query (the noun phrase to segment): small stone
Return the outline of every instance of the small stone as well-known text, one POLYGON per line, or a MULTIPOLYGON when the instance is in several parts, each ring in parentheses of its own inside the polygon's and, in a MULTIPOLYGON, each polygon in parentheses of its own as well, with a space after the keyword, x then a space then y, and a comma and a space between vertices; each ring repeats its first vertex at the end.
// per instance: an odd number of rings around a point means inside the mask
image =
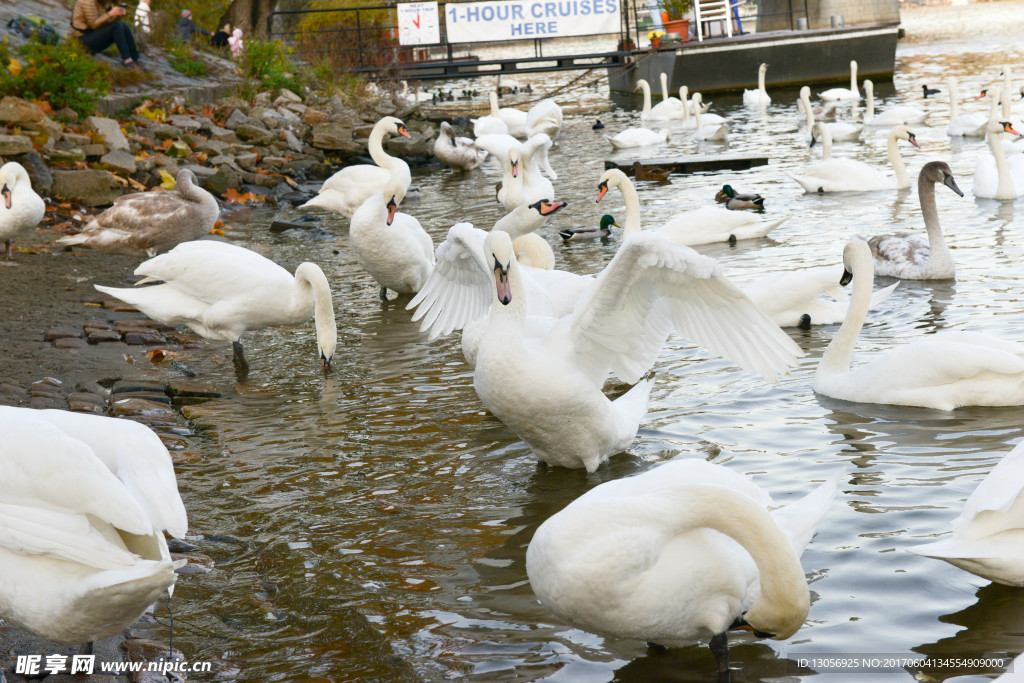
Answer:
POLYGON ((201 127, 201 123, 196 119, 188 116, 180 115, 172 115, 167 120, 168 123, 176 127, 191 131, 198 131, 201 127))
POLYGON ((107 401, 105 397, 94 393, 84 392, 74 392, 68 396, 68 401, 78 401, 105 406, 107 401))
POLYGON ((312 146, 321 149, 355 151, 362 148, 352 141, 353 126, 345 122, 331 120, 322 122, 313 126, 312 137, 312 146))
POLYGON ((9 382, 2 382, 0 385, 0 394, 17 398, 24 399, 29 397, 29 392, 25 389, 9 382))
POLYGON ((126 379, 115 382, 111 389, 112 394, 136 393, 140 392, 157 393, 166 393, 166 385, 161 382, 146 380, 138 380, 126 379))
POLYGON ((114 150, 100 158, 100 162, 106 165, 108 170, 124 175, 128 175, 136 172, 137 168, 137 164, 133 155, 123 150, 114 150))
POLYGON ((86 321, 82 326, 98 329, 115 329, 110 320, 99 318, 93 318, 86 321))
POLYGON ((107 412, 107 407, 105 402, 101 403, 97 403, 89 400, 82 400, 75 398, 76 394, 74 394, 67 399, 68 409, 74 412, 81 412, 100 415, 105 415, 107 412))
POLYGON ((287 101, 295 103, 301 102, 302 98, 298 95, 290 90, 286 88, 282 88, 278 94, 278 99, 287 101))
POLYGON ((109 310, 113 312, 139 312, 136 308, 125 302, 115 299, 109 299, 102 302, 102 306, 105 310, 109 310))
POLYGON ((120 416, 124 415, 131 416, 145 416, 150 417, 170 415, 174 413, 174 409, 165 404, 138 398, 131 397, 129 398, 116 398, 112 400, 111 405, 112 414, 120 416))
POLYGON ((88 345, 86 340, 76 337, 68 337, 64 338, 60 338, 54 341, 55 348, 62 349, 75 349, 87 347, 88 345))
POLYGON ((49 168, 38 152, 31 151, 17 159, 27 171, 32 184, 33 189, 39 194, 44 195, 50 194, 53 184, 53 178, 49 168))
POLYGON ((161 391, 156 391, 152 392, 136 392, 115 394, 113 398, 120 400, 127 397, 140 399, 153 402, 167 405, 171 405, 171 397, 161 391))
POLYGON ((94 116, 86 117, 84 124, 86 129, 95 131, 103 135, 106 145, 111 149, 129 150, 130 146, 128 140, 121 131, 117 121, 107 118, 94 116))
POLYGON ((254 171, 259 160, 259 156, 255 153, 246 153, 235 156, 235 162, 243 169, 249 171, 254 171))
POLYGON ((126 333, 123 340, 129 345, 159 345, 166 344, 166 339, 163 335, 150 331, 146 332, 139 331, 126 333))
POLYGON ((61 141, 70 143, 71 147, 81 147, 82 145, 91 144, 92 140, 88 135, 80 134, 66 130, 62 132, 61 141))
POLYGON ((108 150, 106 146, 102 144, 89 144, 81 146, 82 153, 88 158, 95 157, 101 157, 107 154, 108 150))
POLYGON ((55 118, 71 123, 76 123, 78 120, 78 114, 74 110, 67 107, 63 107, 55 112, 55 118))
POLYGON ((264 144, 273 139, 273 134, 264 127, 247 124, 242 124, 235 131, 237 136, 241 139, 256 145, 264 144))
POLYGON ((156 139, 162 140, 171 139, 176 139, 181 136, 183 131, 179 127, 163 124, 158 124, 149 128, 149 133, 153 135, 156 139))
POLYGON ((120 187, 113 175, 106 171, 100 170, 71 170, 67 171, 54 171, 52 193, 55 198, 63 200, 72 200, 77 201, 87 206, 100 206, 112 204, 114 200, 121 195, 120 187))
POLYGON ((319 110, 311 108, 307 108, 306 112, 302 115, 302 122, 309 126, 314 126, 321 122, 326 121, 328 117, 327 114, 319 110))
POLYGON ((302 142, 298 139, 296 135, 290 131, 284 131, 283 136, 288 148, 296 152, 302 152, 303 148, 302 142))
POLYGON ((88 343, 92 345, 98 344, 104 342, 120 342, 122 339, 119 332, 107 330, 96 330, 89 334, 87 338, 88 343))
POLYGON ((243 182, 240 172, 233 169, 226 164, 220 166, 216 174, 205 179, 202 184, 205 189, 216 196, 220 196, 230 188, 240 190, 243 182))
POLYGON ((222 394, 213 386, 193 381, 185 380, 174 380, 168 384, 168 391, 173 398, 176 405, 191 405, 217 398, 221 398, 222 394))
POLYGON ((249 117, 239 109, 235 109, 228 117, 225 122, 225 126, 227 129, 234 130, 240 125, 248 121, 249 117))
POLYGON ((9 156, 23 154, 33 151, 33 147, 31 139, 26 136, 20 135, 0 135, 0 156, 9 156))
POLYGON ((199 546, 184 540, 175 538, 170 538, 167 542, 169 551, 173 553, 190 553, 199 550, 199 546))
POLYGON ((70 337, 81 337, 81 329, 75 327, 65 326, 60 326, 48 329, 44 336, 45 341, 52 342, 58 339, 70 337))
POLYGON ((34 409, 58 409, 62 410, 66 408, 66 403, 61 396, 61 398, 54 398, 38 396, 33 396, 30 400, 29 406, 34 409))
POLYGON ((191 149, 187 143, 179 140, 173 142, 166 152, 167 156, 174 158, 183 158, 188 157, 191 153, 191 149))
POLYGON ((84 151, 80 148, 76 147, 71 149, 52 149, 47 151, 45 155, 52 163, 63 163, 70 164, 78 162, 85 161, 86 157, 84 151))
POLYGON ((205 153, 209 155, 221 155, 229 146, 223 141, 213 139, 209 139, 199 143, 195 147, 195 151, 205 153))
POLYGON ((30 396, 35 397, 63 399, 64 397, 64 393, 60 388, 40 383, 34 383, 30 389, 30 396))
POLYGON ((210 131, 210 135, 213 139, 227 143, 238 143, 238 138, 234 131, 230 129, 217 126, 211 126, 210 131))

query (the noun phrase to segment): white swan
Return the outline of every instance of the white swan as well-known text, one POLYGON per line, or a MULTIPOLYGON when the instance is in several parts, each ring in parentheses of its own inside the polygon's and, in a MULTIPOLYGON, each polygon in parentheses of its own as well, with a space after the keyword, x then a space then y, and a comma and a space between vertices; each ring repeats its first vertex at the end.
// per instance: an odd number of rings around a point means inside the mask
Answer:
POLYGON ((0 206, 0 237, 4 242, 5 262, 10 261, 12 254, 12 241, 15 236, 32 228, 39 224, 45 214, 45 202, 33 189, 27 171, 18 162, 9 162, 0 167, 0 195, 2 199, 0 206))
POLYGON ((591 489, 540 525, 527 548, 526 567, 531 586, 541 602, 559 617, 586 630, 616 638, 632 639, 673 647, 708 638, 722 674, 728 675, 728 630, 746 629, 761 637, 788 639, 804 625, 810 606, 810 596, 800 556, 835 499, 843 473, 838 473, 806 496, 770 513, 771 497, 747 477, 702 460, 678 458, 635 476, 609 481, 591 489))
POLYGON ((700 114, 700 93, 694 93, 692 98, 695 112, 694 117, 694 131, 692 134, 693 139, 700 141, 712 141, 723 142, 727 139, 728 129, 728 123, 724 120, 717 122, 708 115, 700 114), (704 126, 706 120, 711 122, 704 126))
POLYGON ((143 262, 133 272, 143 277, 136 285, 158 281, 162 283, 135 289, 95 285, 96 289, 129 303, 154 320, 176 326, 185 325, 204 338, 233 342, 234 361, 240 376, 248 369, 240 340, 244 332, 273 326, 302 324, 313 315, 318 346, 318 355, 324 372, 328 371, 336 348, 337 334, 329 284, 321 268, 312 262, 300 263, 293 276, 277 264, 251 250, 212 239, 181 243, 170 251, 143 262))
POLYGON ((867 104, 863 121, 864 125, 889 127, 897 125, 907 125, 919 123, 923 123, 927 116, 927 112, 915 107, 902 105, 889 108, 876 115, 874 109, 873 82, 866 78, 863 83, 867 104))
POLYGON ((839 192, 856 192, 907 188, 910 184, 906 169, 897 147, 897 139, 907 140, 916 147, 920 147, 914 134, 905 126, 897 126, 890 131, 887 142, 888 158, 895 172, 895 181, 875 167, 858 160, 831 157, 831 139, 828 128, 821 123, 815 123, 812 129, 812 147, 815 140, 820 137, 823 142, 823 160, 812 165, 801 175, 789 175, 808 192, 822 193, 839 192))
POLYGON ((410 136, 403 122, 395 117, 385 116, 374 125, 368 140, 368 149, 371 157, 376 165, 361 164, 345 167, 335 173, 322 184, 317 196, 306 202, 302 207, 320 207, 351 217, 358 207, 371 195, 382 191, 394 174, 401 173, 407 178, 405 184, 407 191, 411 181, 411 174, 407 163, 403 160, 387 154, 384 150, 382 144, 385 135, 401 135, 409 139, 410 136))
POLYGON ((669 95, 667 74, 660 72, 659 77, 661 87, 662 103, 667 103, 675 112, 671 119, 676 120, 684 118, 685 114, 683 110, 690 106, 690 102, 685 102, 675 97, 669 95))
POLYGON ((1001 69, 1001 74, 1003 77, 1002 93, 1006 94, 1005 99, 998 95, 995 98, 1000 100, 1002 107, 1002 118, 1008 120, 1013 115, 1017 116, 1024 115, 1024 102, 1020 101, 1014 102, 1011 101, 1011 95, 1014 91, 1011 74, 1011 70, 1009 65, 1003 65, 1001 69))
POLYGON ((691 103, 689 113, 695 117, 699 113, 701 117, 701 123, 704 125, 715 125, 728 123, 728 119, 719 115, 710 113, 707 111, 710 105, 703 105, 702 94, 699 92, 694 92, 690 99, 691 103))
POLYGON ((490 115, 499 119, 504 122, 508 129, 508 134, 514 137, 522 139, 527 136, 526 125, 527 127, 527 112, 512 108, 499 108, 498 101, 498 95, 496 91, 492 90, 489 94, 489 99, 491 111, 490 115))
POLYGON ((479 166, 487 156, 487 152, 477 147, 476 143, 472 139, 465 137, 456 137, 455 129, 445 120, 441 125, 441 131, 435 142, 433 150, 436 158, 449 167, 460 170, 471 170, 479 166))
MULTIPOLYGON (((754 214, 732 211, 716 206, 676 214, 657 231, 676 244, 690 246, 721 242, 734 243, 738 240, 761 237, 785 222, 786 218, 770 221, 763 221, 754 214)), ((603 174, 599 182, 597 202, 601 201, 610 188, 618 188, 622 194, 625 207, 625 217, 623 231, 623 240, 641 231, 640 207, 639 198, 635 188, 629 179, 620 169, 610 169, 603 174)))
POLYGON ((502 162, 504 173, 497 194, 497 200, 510 212, 520 205, 534 202, 540 199, 550 199, 555 195, 552 183, 541 172, 542 167, 552 179, 558 177, 548 162, 547 150, 551 147, 551 139, 545 134, 537 134, 522 143, 508 135, 488 135, 478 138, 477 145, 491 153, 502 162))
POLYGON ((857 83, 857 62, 851 59, 850 66, 850 88, 832 88, 818 94, 822 101, 852 100, 860 100, 860 95, 857 83))
POLYGON ((982 113, 959 113, 959 108, 957 82, 955 77, 950 76, 947 81, 949 90, 950 102, 950 120, 947 130, 947 135, 951 137, 984 137, 987 133, 987 126, 989 117, 982 113))
POLYGON ((553 141, 560 131, 563 121, 563 116, 561 108, 553 99, 547 98, 537 103, 527 112, 526 125, 526 137, 530 138, 537 134, 547 134, 553 141))
POLYGON ((990 117, 987 125, 988 143, 992 154, 979 157, 976 163, 974 179, 974 193, 976 197, 1012 200, 1024 194, 1024 156, 1017 154, 1011 155, 1008 161, 1002 142, 1003 132, 1018 134, 1008 121, 997 121, 999 94, 1000 90, 996 89, 990 111, 990 117))
POLYGON ((414 216, 396 211, 406 195, 402 178, 395 176, 382 193, 370 196, 352 216, 350 230, 350 246, 359 263, 380 286, 380 299, 386 301, 388 288, 399 294, 413 294, 418 292, 429 276, 434 266, 434 246, 432 240, 414 216))
POLYGON ((874 259, 874 271, 876 275, 918 280, 931 279, 951 279, 955 277, 955 267, 952 254, 945 242, 939 220, 935 197, 935 183, 941 183, 962 197, 963 193, 957 185, 948 164, 939 160, 925 165, 919 173, 918 194, 927 234, 927 241, 916 235, 902 233, 874 236, 868 240, 874 259))
POLYGON ((593 471, 607 459, 630 445, 645 414, 653 377, 647 374, 673 326, 684 337, 727 355, 740 364, 772 379, 795 361, 800 349, 723 276, 718 263, 653 233, 641 233, 627 239, 568 316, 558 319, 540 339, 527 331, 528 300, 522 274, 507 233, 491 231, 485 239, 485 262, 491 271, 492 301, 478 346, 473 384, 485 407, 526 442, 538 459, 550 464, 593 471), (600 390, 609 372, 637 385, 615 401, 609 401, 600 390))
MULTIPOLYGON (((780 327, 798 327, 809 329, 811 325, 831 324, 842 321, 850 305, 850 299, 840 283, 844 272, 843 266, 838 264, 833 266, 822 266, 768 276, 742 288, 755 304, 780 327)), ((898 282, 871 294, 870 308, 874 308, 886 300, 899 284, 898 282)))
MULTIPOLYGON (((686 104, 683 120, 686 121, 689 115, 696 113, 692 100, 690 99, 688 86, 682 85, 679 89, 679 100, 686 104)), ((703 103, 700 108, 700 113, 705 114, 710 110, 713 103, 709 102, 707 103, 703 103)))
POLYGON ((637 83, 633 90, 641 89, 643 94, 643 107, 641 113, 641 121, 663 121, 677 119, 683 116, 681 105, 676 101, 665 100, 652 107, 651 102, 651 91, 649 83, 644 79, 638 79, 637 83))
POLYGON ((148 428, 132 421, 56 410, 38 410, 0 406, 0 425, 6 444, 0 455, 0 597, 0 618, 58 643, 82 644, 111 636, 134 623, 152 603, 171 592, 176 578, 174 569, 185 561, 172 562, 163 531, 180 538, 187 532, 187 515, 178 492, 170 456, 160 439, 148 428))
POLYGON ((186 168, 177 172, 175 189, 171 191, 152 191, 135 193, 119 197, 112 206, 90 220, 81 233, 57 240, 58 244, 69 246, 83 246, 105 253, 139 256, 150 256, 167 251, 179 243, 197 239, 209 233, 216 223, 219 213, 219 205, 214 196, 197 185, 194 173, 186 168))
POLYGON ((907 548, 912 553, 941 560, 986 579, 1009 586, 1024 586, 1024 489, 1024 441, 1002 458, 965 501, 961 514, 952 521, 952 536, 936 541, 907 548))
MULTIPOLYGON (((829 123, 819 122, 820 126, 827 128, 832 142, 855 141, 859 140, 863 130, 863 126, 840 122, 829 123)), ((813 135, 812 130, 815 124, 814 110, 810 102, 810 89, 807 85, 800 89, 799 97, 805 117, 807 130, 805 139, 809 142, 813 142, 813 135)))
POLYGON ((766 93, 765 82, 765 75, 769 64, 762 63, 759 67, 758 72, 758 86, 756 90, 745 89, 743 93, 743 104, 750 105, 758 106, 771 104, 771 97, 766 93))
POLYGON ((502 134, 507 135, 509 131, 508 127, 503 120, 495 116, 487 115, 472 120, 474 137, 479 138, 484 135, 495 134, 502 134))
POLYGON ((620 132, 613 137, 605 136, 614 149, 623 149, 663 144, 670 140, 670 132, 666 129, 656 131, 641 127, 635 127, 626 129, 620 132))
POLYGON ((873 283, 873 268, 871 252, 866 242, 855 240, 848 243, 844 251, 844 265, 853 278, 852 300, 846 318, 822 357, 815 374, 813 391, 834 398, 856 402, 914 406, 950 410, 963 406, 1008 406, 1024 404, 1024 345, 1003 341, 985 334, 973 332, 947 332, 925 336, 913 342, 876 355, 872 360, 851 370, 850 363, 856 341, 866 316, 873 283))

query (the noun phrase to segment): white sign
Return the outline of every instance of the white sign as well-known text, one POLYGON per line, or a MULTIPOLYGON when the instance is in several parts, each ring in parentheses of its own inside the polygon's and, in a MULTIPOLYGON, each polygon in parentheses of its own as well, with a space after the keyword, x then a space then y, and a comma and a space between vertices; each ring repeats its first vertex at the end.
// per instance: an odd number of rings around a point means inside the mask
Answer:
POLYGON ((615 33, 620 31, 620 0, 491 0, 480 2, 449 2, 446 6, 445 19, 448 43, 462 43, 574 36, 615 33))
POLYGON ((436 44, 440 42, 438 11, 438 5, 437 1, 427 2, 397 3, 397 12, 399 39, 400 45, 417 45, 436 44))

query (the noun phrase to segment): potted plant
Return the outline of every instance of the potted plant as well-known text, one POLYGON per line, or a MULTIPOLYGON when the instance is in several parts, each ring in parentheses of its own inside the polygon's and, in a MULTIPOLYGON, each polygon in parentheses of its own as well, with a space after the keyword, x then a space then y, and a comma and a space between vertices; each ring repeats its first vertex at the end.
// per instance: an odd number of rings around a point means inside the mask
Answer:
POLYGON ((664 27, 666 33, 677 33, 680 37, 680 41, 684 42, 688 40, 689 36, 689 19, 690 13, 693 7, 693 0, 661 0, 661 5, 663 9, 662 16, 664 27))

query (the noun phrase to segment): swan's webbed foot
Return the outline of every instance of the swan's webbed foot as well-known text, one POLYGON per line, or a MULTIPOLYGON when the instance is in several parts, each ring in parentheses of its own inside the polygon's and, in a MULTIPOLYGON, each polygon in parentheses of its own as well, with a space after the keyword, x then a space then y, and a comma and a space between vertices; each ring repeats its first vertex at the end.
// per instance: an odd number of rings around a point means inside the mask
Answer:
POLYGON ((810 330, 811 326, 811 318, 809 314, 803 314, 800 318, 798 325, 799 328, 803 330, 810 330))
POLYGON ((730 679, 728 642, 727 632, 714 635, 710 640, 709 647, 716 658, 718 669, 718 679, 719 683, 729 683, 730 679))
POLYGON ((233 361, 238 381, 241 383, 246 381, 249 367, 244 355, 242 344, 237 340, 232 342, 233 350, 233 361))

